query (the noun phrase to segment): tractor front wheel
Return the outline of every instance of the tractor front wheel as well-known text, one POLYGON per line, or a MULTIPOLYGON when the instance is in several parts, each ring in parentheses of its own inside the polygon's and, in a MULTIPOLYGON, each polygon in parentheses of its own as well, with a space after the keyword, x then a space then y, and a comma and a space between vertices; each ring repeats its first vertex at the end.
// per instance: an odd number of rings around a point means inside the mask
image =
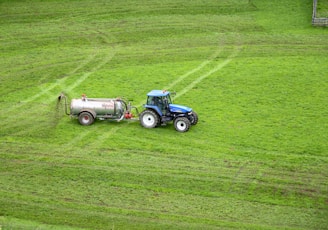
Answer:
POLYGON ((86 125, 84 126, 91 125, 94 121, 94 117, 88 112, 84 112, 80 113, 78 118, 81 125, 86 125))
POLYGON ((198 122, 198 116, 196 112, 192 111, 192 113, 190 117, 192 118, 190 120, 191 124, 192 125, 196 125, 198 122))
POLYGON ((175 129, 180 132, 187 132, 189 129, 191 125, 190 120, 189 122, 188 118, 184 117, 179 117, 175 119, 174 122, 175 129))
POLYGON ((144 110, 140 115, 140 122, 143 127, 148 128, 153 128, 157 126, 159 122, 159 117, 156 112, 155 112, 152 110, 144 110))

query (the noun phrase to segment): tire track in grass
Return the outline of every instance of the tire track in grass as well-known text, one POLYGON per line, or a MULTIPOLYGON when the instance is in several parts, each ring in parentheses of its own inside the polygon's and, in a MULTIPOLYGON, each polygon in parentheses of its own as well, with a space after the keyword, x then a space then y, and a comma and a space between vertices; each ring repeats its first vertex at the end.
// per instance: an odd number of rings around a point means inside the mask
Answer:
MULTIPOLYGON (((103 66, 110 60, 111 60, 114 55, 112 54, 104 60, 98 65, 93 69, 92 70, 92 71, 85 74, 77 81, 76 81, 71 85, 65 88, 66 93, 67 92, 70 92, 75 88, 81 84, 83 82, 91 75, 97 70, 103 66)), ((26 131, 26 132, 37 131, 40 127, 44 127, 44 125, 42 124, 37 124, 39 125, 34 125, 27 130, 26 131)), ((45 102, 45 103, 49 103, 53 102, 53 97, 48 97, 47 101, 46 99, 45 102)), ((91 130, 88 130, 87 133, 91 132, 91 130)), ((23 134, 25 132, 24 130, 23 134)), ((47 92, 49 92, 48 90, 47 92)))
POLYGON ((190 90, 196 85, 202 81, 209 76, 218 71, 231 62, 232 59, 226 59, 215 67, 216 68, 211 69, 208 73, 202 75, 195 80, 191 83, 185 87, 184 88, 183 90, 176 94, 175 98, 177 98, 188 92, 190 90))
POLYGON ((85 139, 87 139, 89 138, 85 138, 88 136, 86 135, 89 135, 91 131, 89 130, 84 131, 86 132, 81 133, 81 132, 74 138, 62 145, 60 148, 63 149, 75 148, 74 144, 76 145, 78 143, 85 139), (74 147, 72 147, 73 145, 74 147))
MULTIPOLYGON (((99 134, 97 138, 94 141, 93 139, 91 146, 90 144, 91 149, 99 147, 101 147, 104 142, 105 142, 112 136, 118 132, 118 130, 122 128, 122 126, 113 126, 109 131, 99 134)), ((123 128, 127 126, 129 124, 127 123, 125 124, 123 124, 123 128)))
MULTIPOLYGON (((17 105, 11 109, 14 109, 22 107, 25 104, 33 101, 42 96, 46 94, 49 94, 50 91, 59 86, 65 86, 65 82, 73 75, 94 61, 99 53, 99 48, 95 47, 92 54, 91 54, 75 68, 67 74, 67 76, 63 78, 59 79, 56 80, 56 82, 47 87, 43 88, 42 86, 39 86, 40 92, 33 95, 26 99, 21 101, 21 104, 17 105)), ((112 47, 112 52, 109 53, 99 64, 94 67, 88 72, 84 74, 75 82, 72 85, 68 86, 66 91, 70 91, 75 88, 88 78, 91 75, 107 63, 115 56, 116 52, 115 47, 112 47)), ((106 43, 109 44, 109 41, 106 34, 98 32, 106 43)), ((49 100, 45 100, 45 102, 51 102, 52 99, 47 99, 49 100)))
POLYGON ((44 88, 41 86, 37 87, 42 91, 22 101, 22 103, 27 103, 31 102, 44 95, 45 94, 50 93, 48 92, 52 90, 56 87, 64 84, 70 76, 76 73, 81 69, 94 60, 96 56, 96 54, 95 52, 92 54, 79 65, 77 67, 67 74, 69 76, 56 80, 56 82, 45 88, 44 88))
MULTIPOLYGON (((199 83, 207 77, 223 68, 224 67, 231 62, 233 58, 237 55, 240 49, 240 47, 235 47, 234 51, 229 57, 212 69, 207 73, 199 77, 190 84, 185 87, 180 93, 175 96, 175 98, 184 94, 194 87, 195 85, 199 83)), ((197 72, 201 70, 216 59, 222 51, 222 49, 219 49, 210 56, 210 57, 195 68, 182 75, 166 87, 164 88, 171 88, 173 87, 182 81, 186 78, 197 72)), ((92 146, 101 146, 103 142, 104 142, 112 135, 116 133, 119 129, 118 127, 114 127, 116 128, 112 128, 110 132, 107 132, 99 136, 98 139, 92 142, 92 146)), ((143 105, 144 101, 143 101, 141 102, 140 102, 136 105, 135 106, 139 108, 143 105)), ((126 126, 130 124, 130 121, 123 125, 126 126)))
MULTIPOLYGON (((184 88, 183 90, 176 94, 175 98, 177 98, 185 94, 186 93, 199 83, 209 76, 225 67, 227 65, 235 58, 240 51, 241 47, 242 46, 236 46, 234 52, 226 59, 221 62, 216 66, 205 74, 204 74, 200 76, 191 83, 185 87, 184 88)), ((186 77, 179 79, 179 81, 176 81, 177 83, 184 79, 186 77)), ((174 85, 170 85, 171 88, 174 85)))
MULTIPOLYGON (((170 88, 182 81, 189 76, 202 69, 207 65, 213 61, 220 53, 222 50, 220 49, 210 56, 209 59, 203 62, 198 66, 185 74, 181 76, 176 80, 173 82, 168 86, 165 88, 170 88)), ((91 143, 93 143, 92 146, 100 146, 111 136, 116 133, 119 129, 118 127, 114 127, 116 128, 112 128, 110 132, 106 132, 106 133, 99 135, 100 136, 96 140, 91 143)), ((142 101, 135 105, 135 106, 139 108, 143 105, 144 101, 142 101)), ((127 123, 123 125, 126 126, 131 123, 129 122, 127 122, 127 123)))
MULTIPOLYGON (((40 104, 44 105, 48 103, 55 103, 55 100, 59 92, 55 93, 53 97, 49 96, 42 103, 32 104, 33 101, 42 96, 46 94, 51 95, 51 91, 56 87, 60 86, 65 89, 66 93, 71 91, 82 83, 95 72, 102 67, 107 63, 114 57, 116 52, 115 47, 111 47, 113 52, 107 53, 105 57, 99 64, 94 67, 88 72, 82 75, 83 76, 72 84, 66 87, 64 85, 69 76, 56 81, 56 82, 40 92, 28 98, 20 103, 20 104, 7 109, 6 112, 11 112, 14 110, 19 109, 24 111, 24 113, 17 113, 15 117, 8 117, 3 128, 9 130, 13 128, 17 127, 21 125, 22 127, 19 132, 15 132, 16 135, 23 135, 27 134, 29 135, 33 134, 33 131, 37 131, 39 129, 45 129, 47 125, 49 125, 47 120, 41 121, 37 123, 35 118, 40 116, 49 117, 47 113, 43 109, 41 113, 39 110, 40 104), (25 121, 21 124, 17 124, 17 120, 25 121)), ((95 49, 93 54, 88 57, 85 61, 71 71, 68 75, 71 75, 77 72, 95 60, 99 49, 95 49)), ((108 40, 102 33, 101 35, 107 44, 108 40)), ((51 123, 51 121, 48 122, 51 123)))
MULTIPOLYGON (((108 63, 116 54, 117 50, 115 46, 111 45, 107 35, 104 33, 100 31, 93 31, 93 33, 101 34, 100 35, 104 42, 105 43, 111 46, 111 52, 107 52, 105 58, 103 58, 101 62, 91 69, 91 71, 85 73, 76 81, 72 84, 68 86, 65 86, 63 83, 65 82, 59 82, 61 83, 57 85, 60 86, 63 88, 65 88, 65 92, 70 92, 85 81, 86 80, 93 74, 98 70, 108 63)), ((95 57, 91 60, 91 61, 87 63, 80 68, 77 68, 74 72, 74 74, 78 70, 82 68, 92 61, 95 60, 95 57)), ((95 48, 95 52, 96 54, 94 56, 98 53, 99 48, 95 48)), ((60 92, 56 92, 58 93, 54 96, 58 96, 57 94, 60 92)), ((47 101, 48 102, 52 101, 51 100, 51 99, 47 101)))
MULTIPOLYGON (((40 97, 45 95, 46 94, 50 95, 50 91, 59 86, 64 85, 67 80, 69 77, 70 76, 78 72, 78 71, 86 66, 94 60, 97 54, 96 50, 94 50, 94 52, 90 55, 82 62, 75 68, 67 74, 69 76, 59 79, 57 79, 56 82, 47 87, 44 88, 42 85, 37 87, 41 91, 21 101, 20 104, 12 106, 5 111, 10 112, 16 109, 18 109, 22 107, 27 105, 40 97)), ((46 100, 46 102, 52 101, 51 100, 51 99, 46 100)), ((49 97, 47 98, 52 98, 50 97, 49 97)))
POLYGON ((79 79, 69 86, 65 88, 65 91, 70 92, 75 88, 85 81, 87 78, 103 66, 107 63, 115 56, 115 52, 113 52, 97 65, 91 71, 86 73, 82 75, 79 79))
MULTIPOLYGON (((176 98, 186 93, 190 90, 196 85, 209 76, 218 71, 224 67, 231 62, 233 58, 237 56, 240 51, 241 47, 242 46, 235 46, 233 51, 231 55, 230 55, 222 62, 221 62, 215 67, 205 74, 204 74, 197 78, 192 83, 188 85, 178 94, 174 97, 176 98)), ((223 50, 223 48, 220 48, 211 55, 208 59, 204 61, 199 65, 195 68, 180 76, 174 81, 163 89, 168 88, 168 89, 173 87, 188 77, 196 73, 204 68, 215 60, 223 50)), ((91 148, 96 148, 94 147, 100 146, 109 138, 119 130, 122 126, 118 127, 114 127, 108 132, 102 134, 96 139, 92 142, 91 148)), ((142 101, 135 105, 135 106, 139 108, 143 105, 144 101, 142 101)), ((130 124, 130 122, 126 122, 123 126, 124 127, 130 124)))
MULTIPOLYGON (((197 78, 191 83, 185 87, 182 91, 178 93, 175 97, 176 98, 186 93, 203 80, 207 77, 218 71, 231 62, 231 60, 238 54, 239 47, 235 47, 235 51, 226 59, 222 62, 221 62, 215 67, 206 73, 197 78)), ((218 50, 212 55, 211 55, 209 59, 203 62, 198 66, 180 77, 169 85, 169 87, 173 87, 182 81, 186 78, 199 71, 215 60, 221 51, 222 50, 218 50)), ((103 133, 96 138, 89 147, 94 148, 92 147, 100 146, 110 137, 114 134, 118 132, 122 125, 113 127, 107 132, 103 133)), ((100 68, 108 62, 114 55, 109 55, 104 61, 100 63, 94 68, 92 72, 87 73, 78 81, 66 88, 68 92, 72 91, 75 88, 91 75, 94 71, 100 68)), ((63 148, 74 145, 74 143, 77 143, 94 131, 88 129, 82 134, 68 142, 67 145, 64 145, 63 148)), ((143 102, 141 102, 136 106, 138 107, 142 106, 143 102)), ((123 127, 129 125, 129 122, 126 122, 123 127)), ((27 131, 22 131, 21 134, 25 133, 27 131)), ((31 127, 27 130, 31 131, 31 127)))
MULTIPOLYGON (((116 52, 116 51, 115 47, 112 48, 113 52, 106 56, 106 58, 93 69, 93 71, 87 73, 82 76, 79 80, 75 82, 71 85, 69 87, 65 88, 65 91, 70 92, 79 85, 86 80, 89 76, 95 72, 107 63, 115 56, 116 52)), ((74 145, 76 143, 81 140, 92 132, 90 129, 89 130, 84 132, 82 136, 81 135, 73 139, 63 146, 61 147, 63 148, 74 145)), ((110 43, 106 34, 99 31, 98 32, 102 35, 100 36, 104 39, 105 43, 109 44, 110 43)), ((115 133, 118 128, 113 128, 113 131, 105 132, 108 133, 115 133)), ((101 138, 102 136, 98 137, 101 138)))
MULTIPOLYGON (((180 76, 174 81, 165 87, 163 88, 165 89, 169 89, 173 87, 188 77, 196 73, 204 68, 215 60, 223 50, 223 45, 221 44, 219 49, 215 51, 212 55, 200 64, 195 68, 180 76)), ((203 75, 195 80, 192 84, 188 86, 177 96, 180 96, 185 93, 205 78, 215 72, 221 69, 230 62, 233 57, 237 54, 236 52, 231 55, 222 63, 213 69, 207 74, 203 75)), ((110 129, 110 131, 103 133, 100 135, 94 140, 92 142, 91 148, 96 148, 97 146, 101 146, 104 142, 114 134, 118 132, 119 128, 123 127, 122 126, 122 125, 119 127, 114 127, 110 129)), ((138 108, 139 108, 144 104, 144 100, 134 105, 138 108)), ((126 122, 123 126, 124 127, 130 124, 130 122, 126 122)), ((73 140, 69 143, 71 144, 75 141, 73 140)))
POLYGON ((222 51, 222 49, 220 49, 214 53, 209 59, 201 63, 200 65, 193 69, 183 75, 179 77, 174 81, 170 84, 167 86, 163 88, 165 89, 169 89, 173 87, 183 80, 196 72, 201 70, 202 69, 207 65, 213 61, 214 59, 218 57, 218 56, 222 51))
MULTIPOLYGON (((88 148, 93 149, 97 146, 100 146, 103 142, 107 141, 107 139, 118 131, 121 127, 122 126, 113 126, 109 129, 105 131, 107 132, 103 132, 99 134, 95 137, 94 136, 93 130, 89 129, 85 130, 82 134, 80 134, 76 137, 72 139, 65 144, 60 147, 63 149, 72 146, 77 143, 83 140, 83 139, 87 139, 90 140, 89 138, 86 138, 90 133, 94 139, 92 139, 92 141, 88 141, 87 146, 82 146, 88 148)), ((124 124, 125 127, 128 124, 124 124)), ((106 121, 101 121, 104 122, 106 121)))

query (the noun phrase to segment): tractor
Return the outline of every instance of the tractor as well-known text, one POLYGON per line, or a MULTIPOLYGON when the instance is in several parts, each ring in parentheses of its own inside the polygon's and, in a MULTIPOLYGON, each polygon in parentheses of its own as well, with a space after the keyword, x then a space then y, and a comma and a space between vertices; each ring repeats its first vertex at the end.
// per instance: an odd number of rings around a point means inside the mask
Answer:
POLYGON ((188 131, 191 125, 196 125, 198 121, 198 117, 197 113, 190 108, 185 106, 174 104, 172 102, 169 91, 157 90, 151 90, 147 95, 147 100, 145 105, 144 103, 144 110, 139 116, 140 122, 143 127, 148 128, 154 128, 163 125, 165 125, 169 122, 173 121, 175 129, 180 132, 184 132, 188 131))
POLYGON ((71 100, 70 106, 68 110, 68 105, 67 98, 63 93, 57 98, 59 103, 63 98, 65 101, 65 111, 67 115, 78 118, 81 125, 87 126, 93 124, 95 119, 120 121, 125 120, 140 120, 141 125, 146 128, 152 128, 167 124, 168 122, 173 121, 176 130, 180 132, 184 132, 188 131, 191 125, 196 125, 198 121, 198 116, 191 108, 184 106, 173 104, 172 103, 169 91, 153 90, 147 94, 147 101, 144 105, 144 111, 139 114, 138 109, 120 98, 87 98, 84 93, 81 98, 71 100), (135 109, 140 119, 134 119, 131 109, 135 109))

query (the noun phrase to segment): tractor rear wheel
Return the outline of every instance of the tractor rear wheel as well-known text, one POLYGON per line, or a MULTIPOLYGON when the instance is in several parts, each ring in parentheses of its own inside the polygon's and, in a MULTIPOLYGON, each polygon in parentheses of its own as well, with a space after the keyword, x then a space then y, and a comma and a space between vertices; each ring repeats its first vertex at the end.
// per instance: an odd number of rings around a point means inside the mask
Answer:
POLYGON ((90 125, 94 122, 94 118, 91 113, 87 112, 83 112, 81 113, 80 113, 78 118, 81 125, 86 125, 84 126, 90 125))
POLYGON ((155 111, 147 109, 149 110, 144 110, 140 115, 140 122, 143 127, 148 128, 152 128, 156 127, 159 123, 159 117, 155 111))
POLYGON ((180 132, 184 132, 188 131, 191 125, 190 120, 189 122, 188 118, 184 117, 177 117, 174 121, 174 125, 176 130, 180 132))

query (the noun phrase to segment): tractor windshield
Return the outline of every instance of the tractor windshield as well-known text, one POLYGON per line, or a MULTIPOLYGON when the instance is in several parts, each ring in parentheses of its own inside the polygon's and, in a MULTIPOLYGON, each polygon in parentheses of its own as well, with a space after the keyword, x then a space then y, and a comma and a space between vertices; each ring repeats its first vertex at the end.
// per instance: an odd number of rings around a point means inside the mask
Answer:
POLYGON ((172 103, 171 99, 169 95, 165 95, 167 96, 149 96, 147 100, 147 104, 150 105, 154 105, 158 106, 164 104, 172 104, 172 103))

